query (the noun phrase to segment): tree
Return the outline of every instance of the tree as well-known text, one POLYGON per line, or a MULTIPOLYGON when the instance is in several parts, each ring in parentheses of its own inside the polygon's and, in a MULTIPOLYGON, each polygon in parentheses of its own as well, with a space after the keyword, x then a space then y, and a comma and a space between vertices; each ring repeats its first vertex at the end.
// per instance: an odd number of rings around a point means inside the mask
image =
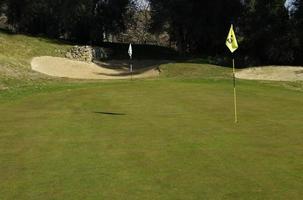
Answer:
POLYGON ((166 26, 167 28, 172 40, 176 42, 178 50, 181 52, 200 53, 207 54, 222 53, 224 50, 223 44, 226 36, 226 31, 229 27, 231 22, 237 20, 241 13, 242 7, 241 0, 231 0, 227 1, 221 0, 207 0, 203 1, 189 0, 150 0, 153 20, 153 31, 162 31, 166 26))
POLYGON ((301 64, 303 60, 303 51, 302 53, 303 45, 303 1, 301 0, 294 0, 293 2, 293 6, 291 12, 291 19, 293 27, 294 33, 295 43, 294 47, 295 51, 296 64, 301 64))
POLYGON ((37 35, 40 34, 57 38, 61 37, 85 43, 90 42, 102 42, 104 34, 119 32, 125 29, 125 25, 123 19, 131 0, 6 0, 7 8, 7 14, 10 24, 14 27, 15 31, 37 35))
POLYGON ((240 29, 243 37, 242 48, 242 53, 248 58, 249 62, 254 61, 250 64, 286 64, 294 61, 294 54, 293 45, 294 43, 288 10, 286 9, 284 0, 252 0, 248 1, 245 1, 245 10, 244 14, 241 18, 241 22, 240 29))
POLYGON ((134 4, 129 8, 128 13, 133 13, 131 18, 127 19, 126 25, 127 27, 126 31, 123 35, 123 40, 127 40, 129 42, 141 44, 146 44, 147 42, 151 42, 156 40, 154 37, 154 35, 150 33, 151 21, 151 16, 149 4, 144 4, 140 5, 136 4, 134 4))

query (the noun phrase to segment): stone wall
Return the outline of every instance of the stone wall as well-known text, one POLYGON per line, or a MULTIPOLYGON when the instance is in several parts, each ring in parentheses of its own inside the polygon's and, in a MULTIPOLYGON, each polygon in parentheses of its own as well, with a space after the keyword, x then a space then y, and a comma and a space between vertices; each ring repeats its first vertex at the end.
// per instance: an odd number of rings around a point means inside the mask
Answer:
POLYGON ((83 46, 74 46, 67 52, 65 56, 70 59, 79 61, 88 62, 92 62, 95 60, 109 59, 110 52, 109 50, 101 47, 83 46))
POLYGON ((88 62, 92 62, 93 61, 93 57, 94 51, 92 47, 88 46, 74 46, 66 53, 66 57, 73 60, 88 62))

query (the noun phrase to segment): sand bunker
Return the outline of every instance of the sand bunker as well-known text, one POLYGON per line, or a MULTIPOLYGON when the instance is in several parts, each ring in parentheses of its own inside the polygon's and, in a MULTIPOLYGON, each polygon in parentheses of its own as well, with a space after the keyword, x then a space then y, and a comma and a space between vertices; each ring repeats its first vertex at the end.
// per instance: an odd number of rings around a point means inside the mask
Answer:
MULTIPOLYGON (((128 61, 113 61, 105 63, 101 62, 95 63, 90 63, 75 61, 64 58, 45 56, 41 57, 37 57, 32 60, 31 65, 33 70, 44 74, 56 77, 79 79, 130 79, 131 75, 128 68, 128 61)), ((134 67, 133 78, 146 78, 155 77, 159 76, 159 72, 158 67, 160 64, 155 62, 147 61, 134 61, 134 67)))
POLYGON ((260 80, 281 81, 303 81, 303 67, 297 67, 277 66, 270 66, 266 67, 258 67, 246 69, 240 71, 236 73, 236 77, 240 79, 256 80, 260 80))

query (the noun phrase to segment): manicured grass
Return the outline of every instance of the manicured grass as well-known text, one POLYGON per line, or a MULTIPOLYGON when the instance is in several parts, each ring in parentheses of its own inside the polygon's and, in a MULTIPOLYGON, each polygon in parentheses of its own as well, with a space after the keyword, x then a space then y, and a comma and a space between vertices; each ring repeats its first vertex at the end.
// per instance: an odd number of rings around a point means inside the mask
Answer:
POLYGON ((72 88, 61 91, 51 91, 32 95, 13 101, 3 102, 0 106, 1 119, 0 124, 0 193, 2 199, 221 199, 301 199, 303 183, 302 165, 303 147, 303 93, 253 82, 240 81, 239 92, 239 114, 240 122, 237 126, 233 123, 232 88, 228 80, 177 80, 165 79, 161 80, 89 84, 84 88, 72 88))
POLYGON ((302 199, 303 177, 303 87, 302 82, 293 83, 248 81, 238 81, 239 124, 233 124, 233 91, 230 69, 202 63, 198 60, 182 63, 169 63, 161 66, 161 75, 158 79, 127 81, 104 81, 94 82, 60 79, 55 79, 30 71, 29 64, 31 57, 45 55, 59 56, 69 45, 62 45, 57 41, 0 33, 0 181, 0 199, 10 200, 37 199, 108 199, 112 200, 129 199, 159 199, 163 200, 192 199, 302 199))

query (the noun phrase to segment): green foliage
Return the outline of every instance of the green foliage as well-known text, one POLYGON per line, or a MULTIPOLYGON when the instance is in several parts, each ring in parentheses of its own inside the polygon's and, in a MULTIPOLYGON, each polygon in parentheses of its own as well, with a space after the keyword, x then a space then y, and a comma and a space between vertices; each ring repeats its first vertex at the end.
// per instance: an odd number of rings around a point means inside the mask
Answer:
POLYGON ((295 40, 290 20, 289 13, 285 6, 285 1, 281 0, 254 0, 246 4, 244 14, 241 18, 240 29, 243 39, 241 46, 241 54, 245 57, 254 61, 254 64, 289 64, 294 62, 295 58, 294 44, 295 40))
POLYGON ((166 39, 171 38, 165 44, 173 45, 183 54, 215 56, 224 57, 230 55, 224 45, 226 37, 230 24, 234 23, 240 46, 237 56, 242 66, 272 64, 293 64, 302 65, 303 51, 303 11, 302 0, 294 0, 292 9, 288 10, 285 6, 285 0, 206 0, 202 1, 192 0, 149 0, 150 10, 145 8, 145 11, 136 9, 136 1, 130 0, 2 0, 0 4, 1 12, 5 12, 7 16, 12 29, 17 32, 66 39, 85 44, 100 44, 111 34, 123 39, 137 41, 142 43, 159 39, 149 31, 156 33, 169 33, 166 39), (121 34, 128 30, 126 38, 121 34))
POLYGON ((168 30, 171 35, 172 40, 176 41, 178 49, 182 52, 188 52, 195 53, 203 51, 204 54, 218 54, 224 52, 224 43, 230 23, 237 20, 241 13, 242 9, 241 1, 237 0, 231 0, 227 1, 219 0, 208 0, 204 1, 186 0, 177 0, 179 1, 171 0, 167 1, 157 0, 150 0, 154 22, 154 30, 156 31, 162 28, 167 28, 166 24, 168 23, 168 30))
POLYGON ((214 56, 219 55, 221 56, 230 55, 224 45, 225 40, 230 24, 234 23, 240 46, 236 56, 243 66, 251 65, 274 64, 301 64, 302 59, 303 39, 303 29, 302 22, 303 20, 301 0, 297 0, 294 5, 293 14, 285 7, 285 0, 253 0, 239 1, 235 0, 231 1, 215 0, 198 1, 172 0, 168 1, 156 0, 150 0, 153 15, 154 31, 168 30, 172 40, 176 42, 177 48, 182 52, 188 52, 192 54, 201 54, 214 56))
POLYGON ((66 39, 75 40, 79 42, 94 42, 103 40, 103 34, 119 32, 124 29, 124 19, 127 8, 130 4, 130 0, 114 0, 110 1, 98 0, 76 0, 78 1, 70 0, 8 0, 7 3, 8 8, 7 12, 9 23, 13 25, 15 31, 33 34, 43 34, 47 36, 59 38, 62 37, 66 39))
POLYGON ((303 45, 303 1, 301 0, 295 0, 294 3, 294 7, 292 11, 292 23, 294 27, 294 32, 296 40, 295 46, 294 47, 296 51, 296 56, 297 60, 296 60, 298 64, 301 64, 303 60, 303 51, 302 53, 303 45))

